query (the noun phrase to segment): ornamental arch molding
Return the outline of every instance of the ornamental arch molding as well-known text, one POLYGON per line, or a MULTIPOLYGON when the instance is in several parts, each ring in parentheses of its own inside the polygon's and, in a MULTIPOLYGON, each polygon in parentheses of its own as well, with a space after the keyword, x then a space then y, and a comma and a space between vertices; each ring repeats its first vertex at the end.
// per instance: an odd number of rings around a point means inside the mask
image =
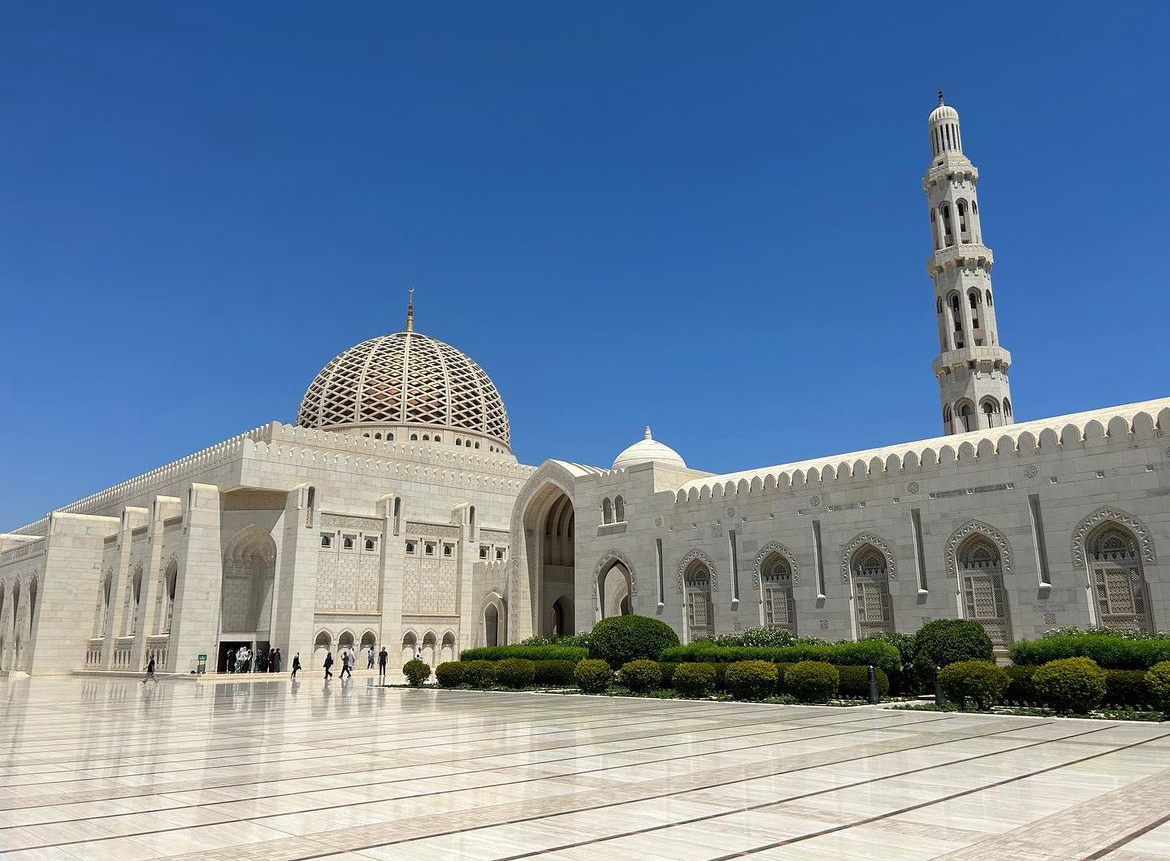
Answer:
POLYGON ((787 546, 777 541, 770 541, 763 546, 756 555, 753 564, 753 586, 758 587, 762 574, 761 566, 772 554, 777 554, 784 558, 790 569, 792 581, 794 585, 799 583, 799 567, 795 556, 787 546))
POLYGON ((693 549, 682 557, 677 568, 677 591, 681 594, 684 590, 684 581, 687 570, 696 562, 700 562, 708 570, 710 577, 711 591, 718 591, 717 568, 714 562, 709 556, 699 549, 693 549))
POLYGON ((1006 536, 997 528, 981 521, 972 519, 955 530, 948 539, 945 545, 945 563, 947 577, 958 577, 958 550, 971 536, 980 535, 991 541, 996 547, 1000 555, 1000 569, 1003 575, 1013 574, 1012 550, 1006 536))
POLYGON ((851 560, 856 551, 867 544, 877 549, 885 557, 888 579, 897 580, 896 558, 885 541, 870 533, 864 532, 856 536, 842 548, 841 565, 841 583, 849 583, 851 576, 851 560))
POLYGON ((1072 536, 1071 552, 1074 568, 1085 568, 1085 543, 1088 536, 1096 527, 1111 521, 1128 528, 1137 539, 1143 564, 1152 565, 1156 564, 1156 554, 1151 535, 1144 523, 1132 514, 1110 506, 1105 506, 1098 509, 1080 521, 1072 536))
POLYGON ((616 549, 610 549, 604 553, 594 568, 592 579, 594 590, 598 589, 602 577, 616 564, 623 566, 629 575, 631 595, 638 595, 637 578, 634 567, 628 560, 626 556, 616 549))

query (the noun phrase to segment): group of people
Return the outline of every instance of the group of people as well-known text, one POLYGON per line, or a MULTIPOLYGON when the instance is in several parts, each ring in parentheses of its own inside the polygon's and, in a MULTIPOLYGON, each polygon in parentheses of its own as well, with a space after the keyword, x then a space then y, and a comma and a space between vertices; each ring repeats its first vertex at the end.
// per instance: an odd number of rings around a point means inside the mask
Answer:
MULTIPOLYGON (((373 645, 366 647, 367 670, 372 670, 377 662, 379 678, 384 684, 389 655, 387 649, 384 645, 376 653, 373 645)), ((341 664, 341 669, 338 675, 342 681, 347 677, 352 678, 352 671, 357 661, 357 654, 351 645, 340 648, 337 656, 341 664)), ((332 667, 337 663, 331 651, 327 652, 323 664, 325 681, 333 677, 332 667)))
POLYGON ((231 673, 263 672, 272 673, 280 672, 283 659, 279 648, 275 648, 266 652, 258 650, 254 655, 251 649, 246 646, 242 646, 235 650, 229 649, 226 654, 226 672, 231 673))

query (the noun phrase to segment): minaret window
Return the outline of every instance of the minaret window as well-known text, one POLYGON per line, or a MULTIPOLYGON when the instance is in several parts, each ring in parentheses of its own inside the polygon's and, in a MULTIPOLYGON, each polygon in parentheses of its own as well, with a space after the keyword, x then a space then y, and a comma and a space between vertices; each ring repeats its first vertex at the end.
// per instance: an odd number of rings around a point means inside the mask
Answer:
POLYGON ((1012 408, 1011 404, 1010 399, 1004 397, 1003 405, 1004 411, 1004 415, 1009 418, 1013 417, 1012 416, 1012 408))
POLYGON ((985 296, 986 294, 986 302, 988 306, 993 306, 992 294, 990 290, 987 290, 985 296))
POLYGON ((965 200, 958 200, 956 206, 959 223, 959 230, 961 237, 964 242, 969 241, 967 205, 965 200))
POLYGON ((977 309, 979 304, 980 296, 979 292, 976 290, 972 290, 968 295, 971 309, 977 309))
POLYGON ((975 424, 974 411, 970 402, 963 402, 958 408, 958 418, 959 426, 963 432, 968 432, 975 429, 975 424))

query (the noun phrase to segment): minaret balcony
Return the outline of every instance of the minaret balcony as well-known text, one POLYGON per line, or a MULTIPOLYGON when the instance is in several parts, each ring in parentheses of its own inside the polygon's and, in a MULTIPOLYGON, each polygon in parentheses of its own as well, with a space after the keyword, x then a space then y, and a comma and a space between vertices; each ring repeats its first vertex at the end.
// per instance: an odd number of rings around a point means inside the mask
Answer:
POLYGON ((936 376, 940 376, 947 368, 968 367, 973 363, 979 366, 997 368, 1005 372, 1011 367, 1011 353, 1000 346, 995 346, 972 346, 946 351, 938 355, 932 362, 932 370, 936 376))
POLYGON ((995 262, 991 249, 981 244, 964 243, 952 245, 935 251, 925 264, 929 275, 950 267, 956 267, 963 268, 975 266, 990 270, 995 262))

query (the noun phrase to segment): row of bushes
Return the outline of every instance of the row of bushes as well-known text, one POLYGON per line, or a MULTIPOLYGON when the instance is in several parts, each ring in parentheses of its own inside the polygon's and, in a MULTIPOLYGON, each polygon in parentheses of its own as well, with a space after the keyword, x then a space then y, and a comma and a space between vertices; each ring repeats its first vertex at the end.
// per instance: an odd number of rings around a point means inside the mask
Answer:
POLYGON ((1104 669, 1089 657, 1077 656, 1053 660, 1040 666, 1014 666, 1002 668, 989 661, 960 661, 946 666, 938 673, 938 682, 947 697, 964 706, 971 704, 985 710, 1004 700, 1014 703, 1049 707, 1061 713, 1085 714, 1103 705, 1125 708, 1153 707, 1170 714, 1170 661, 1161 662, 1144 671, 1104 669))
POLYGON ((480 647, 467 649, 461 653, 460 660, 465 662, 476 661, 499 661, 507 659, 523 659, 533 661, 561 660, 578 661, 588 657, 588 649, 580 646, 556 645, 507 645, 501 646, 480 647))
POLYGON ((806 661, 820 662, 840 666, 874 666, 889 674, 899 672, 902 657, 894 646, 879 640, 865 640, 821 645, 809 644, 775 647, 722 647, 702 642, 665 649, 661 660, 677 662, 732 663, 747 661, 763 661, 788 664, 806 661))
MULTIPOLYGON (((727 663, 686 662, 678 663, 636 659, 623 665, 616 674, 607 662, 597 659, 579 661, 536 661, 511 658, 499 661, 459 661, 440 664, 435 672, 439 685, 449 688, 459 687, 520 689, 535 686, 560 686, 575 685, 587 693, 602 693, 616 681, 636 693, 672 688, 684 696, 701 697, 723 690, 737 699, 757 700, 779 695, 790 695, 803 702, 822 702, 834 697, 863 698, 868 695, 868 667, 855 665, 837 667, 821 662, 775 663, 768 661, 751 661, 727 663)), ((404 669, 413 685, 422 684, 430 670, 424 663, 411 661, 404 669), (409 668, 417 662, 421 671, 412 676, 409 668)), ((875 669, 880 696, 889 693, 889 678, 881 669, 875 669)))
POLYGON ((1135 670, 1146 670, 1161 662, 1170 661, 1170 639, 1155 637, 1139 639, 1122 637, 1114 633, 1093 633, 1065 633, 1047 636, 1034 640, 1020 640, 1011 644, 1009 650, 1013 663, 1020 665, 1041 665, 1054 660, 1078 657, 1090 658, 1101 667, 1108 669, 1135 670))

